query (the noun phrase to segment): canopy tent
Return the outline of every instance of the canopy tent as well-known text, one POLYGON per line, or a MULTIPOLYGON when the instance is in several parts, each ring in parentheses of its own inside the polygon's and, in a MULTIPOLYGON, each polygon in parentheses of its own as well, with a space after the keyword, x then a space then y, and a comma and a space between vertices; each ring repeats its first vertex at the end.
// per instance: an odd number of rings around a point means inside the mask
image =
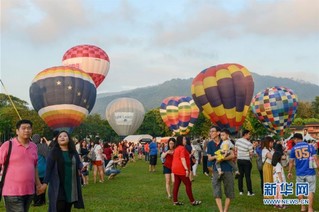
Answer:
POLYGON ((129 142, 133 142, 131 143, 137 144, 141 141, 144 142, 142 141, 152 140, 153 137, 150 135, 146 134, 143 134, 139 135, 130 135, 124 138, 123 140, 125 140, 129 142))
MULTIPOLYGON (((304 136, 303 134, 303 140, 307 141, 316 140, 318 140, 314 138, 308 133, 304 136)), ((286 140, 285 138, 285 142, 289 141, 293 136, 293 134, 291 134, 286 140)))

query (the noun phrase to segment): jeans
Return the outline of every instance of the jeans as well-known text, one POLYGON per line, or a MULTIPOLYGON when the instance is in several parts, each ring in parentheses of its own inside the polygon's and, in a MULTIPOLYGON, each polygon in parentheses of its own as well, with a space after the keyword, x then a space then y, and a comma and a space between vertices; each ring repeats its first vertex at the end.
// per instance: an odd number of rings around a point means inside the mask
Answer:
POLYGON ((250 160, 244 160, 238 159, 237 161, 238 167, 240 174, 239 178, 238 179, 238 186, 239 192, 243 192, 243 179, 245 176, 246 180, 246 183, 248 192, 253 193, 252 190, 251 173, 252 168, 252 164, 250 160))
POLYGON ((110 169, 106 171, 105 174, 109 176, 109 175, 114 174, 116 175, 120 173, 120 170, 114 169, 110 169))
POLYGON ((23 196, 4 196, 5 205, 6 209, 7 212, 28 212, 34 195, 25 195, 23 196))

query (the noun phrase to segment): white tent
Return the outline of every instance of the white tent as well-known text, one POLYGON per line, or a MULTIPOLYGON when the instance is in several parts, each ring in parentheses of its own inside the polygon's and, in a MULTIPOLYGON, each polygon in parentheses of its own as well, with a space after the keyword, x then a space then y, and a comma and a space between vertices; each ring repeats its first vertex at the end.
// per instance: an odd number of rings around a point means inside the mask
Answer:
POLYGON ((312 137, 308 132, 304 137, 303 135, 304 140, 308 141, 311 140, 316 140, 316 139, 312 137))
POLYGON ((138 143, 142 140, 146 140, 154 138, 150 135, 146 134, 141 134, 143 135, 130 135, 124 138, 123 140, 137 144, 138 143))

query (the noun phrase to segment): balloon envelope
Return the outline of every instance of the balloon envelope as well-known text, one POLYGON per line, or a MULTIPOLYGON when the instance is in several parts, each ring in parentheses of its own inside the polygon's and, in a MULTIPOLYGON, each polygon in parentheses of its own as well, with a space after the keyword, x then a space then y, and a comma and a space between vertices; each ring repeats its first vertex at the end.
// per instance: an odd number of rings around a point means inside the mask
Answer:
POLYGON ((44 120, 46 124, 54 130, 66 130, 71 132, 74 127, 79 126, 84 119, 94 106, 96 98, 96 88, 94 83, 90 76, 81 70, 73 67, 61 66, 49 68, 36 75, 32 82, 29 92, 31 102, 34 108, 38 113, 40 117, 44 120))
POLYGON ((183 96, 177 97, 179 96, 171 96, 173 97, 168 97, 164 99, 160 107, 160 114, 164 122, 173 132, 173 134, 178 135, 184 135, 188 134, 193 126, 197 119, 199 114, 199 110, 198 108, 191 97, 183 96))
POLYGON ((96 46, 92 45, 79 45, 73 47, 66 51, 63 57, 62 62, 63 66, 70 66, 79 68, 91 76, 97 88, 102 82, 108 73, 110 66, 110 61, 108 56, 104 50, 96 46))
POLYGON ((207 117, 209 117, 212 123, 222 128, 227 128, 233 131, 238 130, 242 125, 246 117, 251 101, 253 95, 254 87, 253 79, 249 71, 242 65, 230 63, 231 64, 224 64, 210 67, 199 73, 193 80, 191 88, 192 96, 196 104, 204 114, 207 117))
POLYGON ((143 105, 138 100, 131 98, 118 98, 109 103, 106 109, 106 118, 112 128, 118 135, 123 136, 129 135, 135 133, 142 123, 144 119, 145 111, 143 105))
POLYGON ((268 88, 263 91, 256 94, 252 101, 251 108, 252 106, 252 111, 258 120, 270 131, 275 132, 279 134, 283 134, 284 129, 290 126, 296 114, 297 109, 298 105, 298 99, 296 94, 290 89, 284 87, 278 86, 268 88))

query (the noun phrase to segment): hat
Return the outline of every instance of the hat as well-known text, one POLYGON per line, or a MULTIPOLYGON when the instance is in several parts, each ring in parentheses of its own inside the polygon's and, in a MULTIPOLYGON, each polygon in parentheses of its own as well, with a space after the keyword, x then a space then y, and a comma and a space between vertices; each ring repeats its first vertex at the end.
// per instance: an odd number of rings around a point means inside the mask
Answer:
POLYGON ((298 133, 295 133, 292 138, 293 139, 298 138, 296 139, 303 140, 303 138, 302 134, 298 133))

